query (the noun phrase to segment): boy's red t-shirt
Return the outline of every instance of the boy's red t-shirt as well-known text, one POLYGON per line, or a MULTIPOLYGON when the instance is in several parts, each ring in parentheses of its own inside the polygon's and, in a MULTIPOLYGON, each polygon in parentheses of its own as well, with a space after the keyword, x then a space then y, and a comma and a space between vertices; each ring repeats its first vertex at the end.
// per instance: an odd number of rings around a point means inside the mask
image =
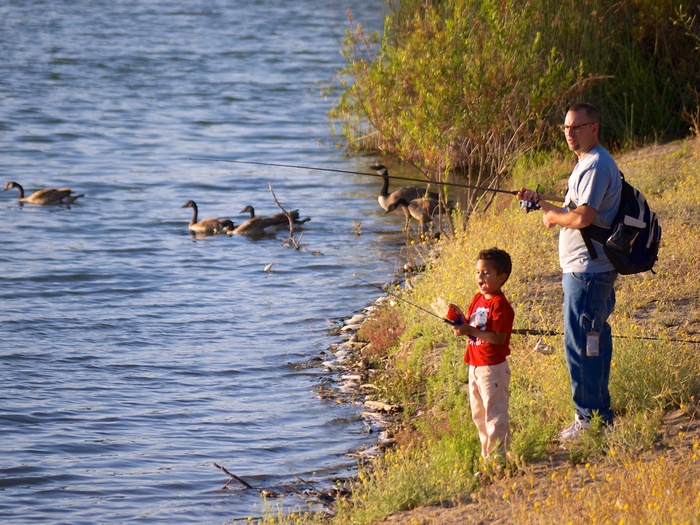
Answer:
POLYGON ((514 311, 503 293, 499 292, 490 299, 486 299, 481 293, 477 293, 473 298, 469 307, 467 316, 469 324, 485 331, 490 331, 507 334, 505 342, 499 345, 494 345, 477 338, 473 340, 470 336, 463 361, 471 365, 479 366, 497 365, 505 361, 510 352, 509 344, 514 320, 514 311))

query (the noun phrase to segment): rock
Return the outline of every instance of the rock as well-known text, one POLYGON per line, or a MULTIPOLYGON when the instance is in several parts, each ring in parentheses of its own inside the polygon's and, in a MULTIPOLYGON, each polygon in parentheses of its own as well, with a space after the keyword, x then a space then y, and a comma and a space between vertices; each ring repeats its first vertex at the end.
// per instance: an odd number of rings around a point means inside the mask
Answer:
POLYGON ((389 297, 387 296, 381 296, 375 301, 375 305, 378 306, 382 306, 386 304, 389 300, 389 297))
POLYGON ((322 363, 323 367, 327 369, 332 370, 340 368, 343 368, 343 364, 338 360, 327 360, 322 363))
POLYGON ((355 325, 359 326, 366 318, 366 315, 362 314, 356 314, 349 320, 348 320, 346 324, 351 325, 355 325))
POLYGON ((336 388, 337 391, 341 394, 353 394, 357 390, 358 384, 358 383, 350 381, 336 388))
POLYGON ((378 401, 373 401, 369 400, 364 402, 364 406, 371 409, 382 412, 393 412, 398 410, 398 406, 378 401))

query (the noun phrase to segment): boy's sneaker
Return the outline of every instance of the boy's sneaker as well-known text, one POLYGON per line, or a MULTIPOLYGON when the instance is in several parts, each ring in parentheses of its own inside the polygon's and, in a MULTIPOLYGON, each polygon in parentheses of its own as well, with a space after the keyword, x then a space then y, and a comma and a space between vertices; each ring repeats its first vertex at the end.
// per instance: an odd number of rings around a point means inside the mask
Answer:
POLYGON ((589 421, 583 419, 576 413, 574 421, 565 427, 558 435, 558 439, 561 441, 569 441, 575 439, 586 429, 590 428, 591 424, 589 421))

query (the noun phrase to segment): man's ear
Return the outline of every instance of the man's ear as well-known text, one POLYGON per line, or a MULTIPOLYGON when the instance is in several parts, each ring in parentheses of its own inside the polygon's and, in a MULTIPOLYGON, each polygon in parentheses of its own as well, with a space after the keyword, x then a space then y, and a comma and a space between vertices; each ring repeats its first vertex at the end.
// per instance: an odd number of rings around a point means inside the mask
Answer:
POLYGON ((509 275, 506 273, 502 273, 497 275, 497 278, 501 286, 508 280, 509 275))

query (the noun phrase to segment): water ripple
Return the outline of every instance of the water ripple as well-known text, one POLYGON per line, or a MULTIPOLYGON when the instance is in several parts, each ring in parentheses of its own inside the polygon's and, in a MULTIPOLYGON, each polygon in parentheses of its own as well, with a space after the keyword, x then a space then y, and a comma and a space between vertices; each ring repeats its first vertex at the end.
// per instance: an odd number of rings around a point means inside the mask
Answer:
MULTIPOLYGON (((289 487, 298 473, 323 485, 355 465, 344 453, 374 438, 364 434, 355 407, 320 401, 313 392, 325 370, 299 366, 329 347, 328 320, 341 318, 369 303, 377 292, 357 285, 350 276, 356 271, 389 276, 403 239, 400 217, 394 229, 376 206, 377 181, 313 171, 201 161, 197 157, 237 158, 365 171, 367 159, 352 159, 328 146, 327 102, 318 95, 318 87, 344 65, 338 51, 345 27, 346 7, 327 0, 236 2, 230 3, 116 0, 109 3, 37 0, 0 6, 0 127, 4 177, 31 189, 68 186, 85 196, 69 207, 19 205, 16 192, 0 192, 3 249, 0 255, 0 452, 0 511, 4 523, 210 523, 258 513, 261 503, 257 493, 217 491, 227 480, 211 463, 226 464, 258 487, 289 487), (241 208, 252 203, 260 215, 278 212, 267 184, 285 207, 312 217, 305 227, 300 252, 282 245, 286 232, 259 241, 236 236, 193 237, 187 228, 192 211, 180 208, 190 198, 199 204, 201 217, 227 217, 242 223, 241 208), (363 236, 353 234, 354 218, 363 221, 363 236), (262 269, 274 262, 272 274, 262 269)), ((381 25, 382 17, 375 2, 350 0, 352 11, 381 25)))

